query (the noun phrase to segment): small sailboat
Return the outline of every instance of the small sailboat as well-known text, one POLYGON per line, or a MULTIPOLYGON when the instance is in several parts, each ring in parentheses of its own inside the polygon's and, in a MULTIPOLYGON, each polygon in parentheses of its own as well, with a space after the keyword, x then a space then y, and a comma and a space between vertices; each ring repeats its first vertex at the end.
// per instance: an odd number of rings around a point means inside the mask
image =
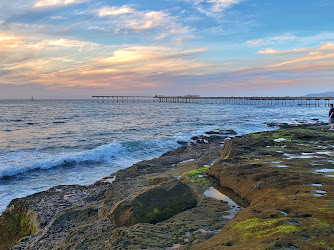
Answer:
POLYGON ((31 97, 31 101, 34 101, 34 99, 35 98, 31 97))

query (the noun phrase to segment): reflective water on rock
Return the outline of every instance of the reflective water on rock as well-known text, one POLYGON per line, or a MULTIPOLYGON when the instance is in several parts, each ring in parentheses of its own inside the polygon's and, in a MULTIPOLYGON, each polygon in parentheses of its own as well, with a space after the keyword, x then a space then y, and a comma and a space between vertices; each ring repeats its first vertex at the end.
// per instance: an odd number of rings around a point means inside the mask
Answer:
POLYGON ((285 168, 289 167, 291 166, 278 164, 276 165, 271 165, 271 167, 285 168))
POLYGON ((214 187, 210 187, 206 192, 205 190, 204 195, 215 199, 227 202, 231 209, 226 212, 229 213, 223 217, 229 219, 233 219, 233 218, 237 212, 244 208, 249 206, 249 204, 231 190, 220 186, 216 186, 214 187))
POLYGON ((318 187, 323 186, 323 184, 317 183, 312 183, 311 186, 317 186, 318 187))

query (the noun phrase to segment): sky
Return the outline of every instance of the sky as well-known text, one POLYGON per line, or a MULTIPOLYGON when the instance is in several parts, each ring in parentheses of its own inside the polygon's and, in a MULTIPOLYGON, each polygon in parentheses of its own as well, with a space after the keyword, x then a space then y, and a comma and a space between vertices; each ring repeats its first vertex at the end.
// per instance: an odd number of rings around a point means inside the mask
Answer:
POLYGON ((115 0, 0 0, 0 99, 19 98, 89 98, 93 95, 181 95, 222 96, 297 96, 334 90, 334 0, 176 0, 172 1, 162 0, 123 1, 115 0))

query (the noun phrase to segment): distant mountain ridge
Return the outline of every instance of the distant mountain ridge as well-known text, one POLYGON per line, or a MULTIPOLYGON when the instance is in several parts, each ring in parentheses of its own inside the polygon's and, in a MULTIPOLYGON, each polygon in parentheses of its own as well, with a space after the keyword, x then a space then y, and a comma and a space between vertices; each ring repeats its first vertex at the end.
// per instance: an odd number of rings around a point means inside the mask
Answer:
POLYGON ((334 92, 325 92, 323 93, 318 93, 305 95, 305 97, 332 97, 334 96, 334 92))

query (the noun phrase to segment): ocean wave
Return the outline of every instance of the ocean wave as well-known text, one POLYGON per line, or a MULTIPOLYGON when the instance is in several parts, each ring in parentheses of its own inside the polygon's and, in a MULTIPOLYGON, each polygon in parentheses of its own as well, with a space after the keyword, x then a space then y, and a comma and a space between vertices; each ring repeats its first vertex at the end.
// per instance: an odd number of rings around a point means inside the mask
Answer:
POLYGON ((137 161, 149 159, 160 155, 179 146, 177 140, 183 139, 187 140, 189 136, 184 136, 178 135, 173 138, 168 138, 144 140, 119 142, 115 142, 97 147, 97 148, 80 152, 63 152, 54 154, 43 152, 41 148, 30 151, 3 152, 0 156, 0 179, 10 177, 30 171, 41 169, 50 169, 56 167, 71 167, 83 163, 97 164, 102 163, 115 164, 125 166, 123 167, 129 166, 137 161))
POLYGON ((69 152, 51 153, 43 152, 43 148, 39 148, 32 151, 28 151, 2 152, 0 155, 0 179, 10 177, 30 171, 41 169, 49 169, 57 167, 73 167, 79 164, 83 163, 97 164, 104 163, 121 165, 125 167, 129 166, 134 163, 139 161, 157 157, 166 152, 180 146, 176 141, 186 141, 190 140, 191 136, 201 134, 206 131, 202 129, 185 134, 181 132, 176 133, 172 136, 163 138, 119 142, 115 141, 112 143, 100 146, 93 149, 79 152, 69 152))
POLYGON ((53 154, 42 152, 39 150, 31 151, 33 152, 25 151, 9 152, 4 154, 0 156, 0 178, 8 177, 13 176, 37 169, 49 169, 54 167, 63 166, 69 166, 81 163, 88 162, 94 163, 103 162, 108 162, 112 161, 115 157, 120 155, 124 155, 126 150, 121 144, 117 142, 113 142, 113 143, 105 145, 100 146, 94 149, 81 152, 64 152, 56 154, 53 154))

